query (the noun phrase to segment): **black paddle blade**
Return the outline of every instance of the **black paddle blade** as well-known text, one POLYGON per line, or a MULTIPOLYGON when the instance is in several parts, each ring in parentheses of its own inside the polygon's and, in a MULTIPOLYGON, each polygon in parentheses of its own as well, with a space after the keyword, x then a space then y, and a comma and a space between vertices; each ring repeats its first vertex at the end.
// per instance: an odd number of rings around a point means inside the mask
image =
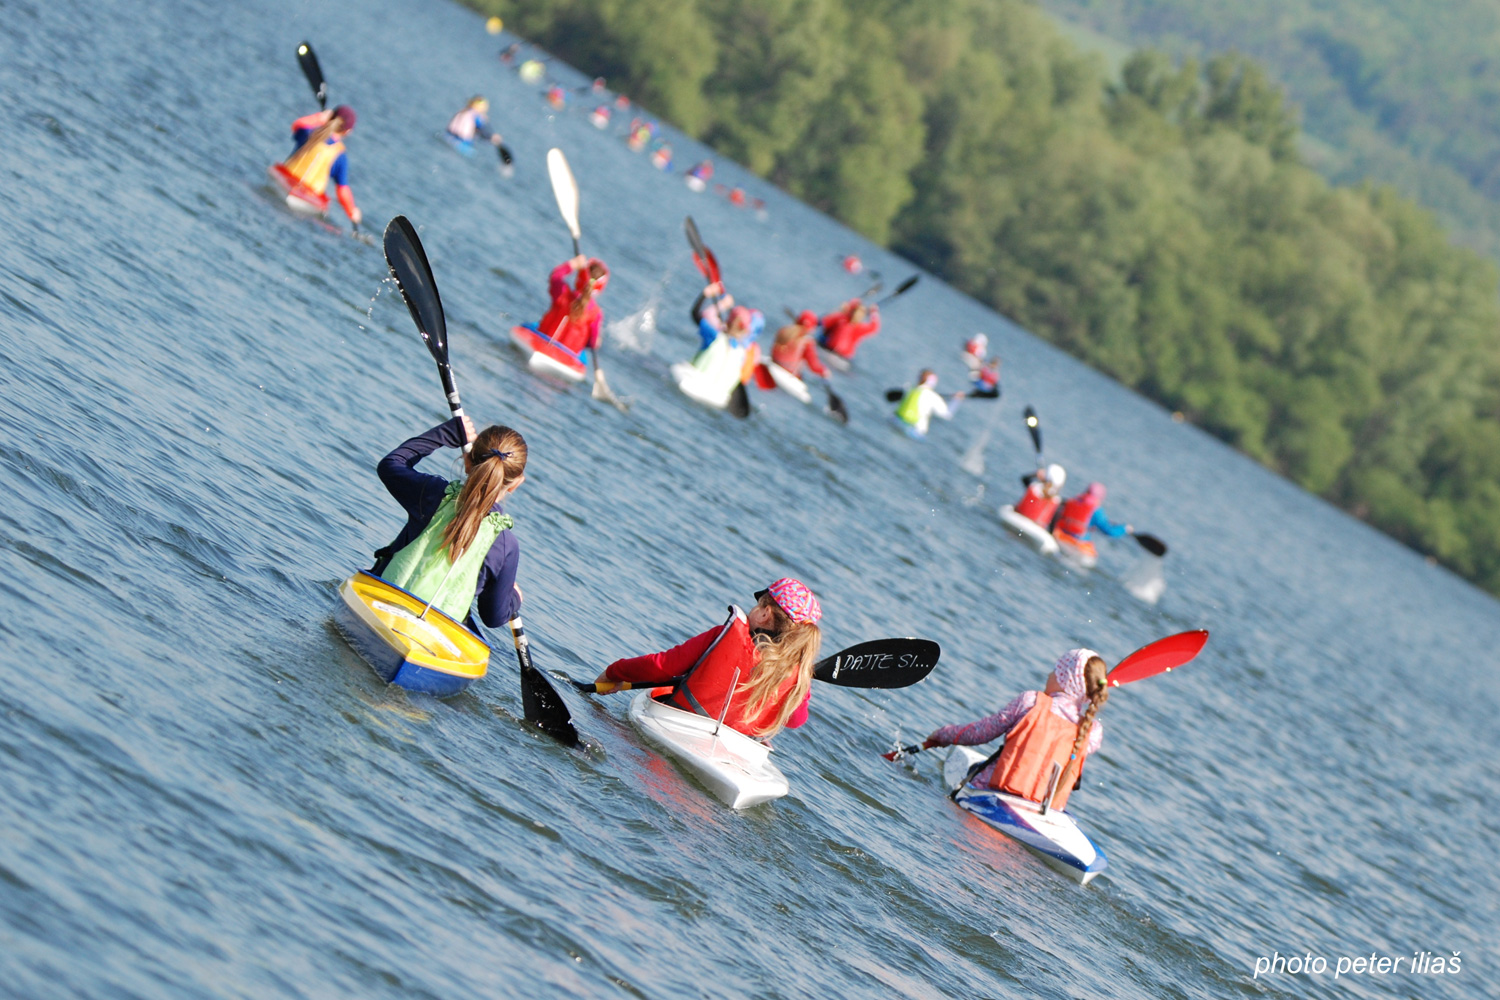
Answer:
POLYGON ((1033 442, 1035 452, 1040 455, 1042 451, 1042 442, 1038 416, 1033 408, 1029 405, 1024 410, 1025 422, 1033 442))
POLYGON ((326 109, 327 87, 316 56, 309 42, 305 41, 298 46, 297 53, 299 64, 320 105, 320 109, 326 109))
POLYGON ((836 422, 842 425, 847 425, 849 418, 847 409, 841 398, 830 388, 827 392, 828 398, 828 412, 836 422))
POLYGON ((509 167, 513 162, 513 156, 509 148, 505 144, 498 145, 498 153, 501 163, 509 167))
POLYGON ((886 391, 885 397, 888 402, 899 402, 905 396, 906 391, 902 389, 891 389, 886 391))
POLYGON ((396 216, 387 226, 384 235, 384 251, 389 266, 421 336, 440 366, 448 366, 448 348, 444 315, 434 276, 415 229, 405 216, 396 216))
POLYGON ((814 679, 841 686, 891 689, 909 686, 925 678, 937 665, 941 652, 939 644, 930 640, 911 638, 888 638, 861 643, 818 662, 814 668, 814 679))
POLYGON ((543 732, 568 746, 576 746, 579 742, 578 734, 571 721, 570 711, 547 677, 528 662, 521 667, 520 679, 524 714, 527 721, 537 725, 543 732))
POLYGON ((1142 533, 1135 533, 1133 536, 1139 545, 1153 556, 1162 557, 1167 553, 1167 546, 1159 539, 1153 535, 1142 533))
POLYGON ((691 216, 686 216, 684 223, 684 231, 693 253, 706 263, 706 252, 694 220, 691 216))
POLYGON ((744 419, 749 418, 751 410, 747 392, 743 383, 736 385, 730 397, 726 408, 735 418, 744 419))

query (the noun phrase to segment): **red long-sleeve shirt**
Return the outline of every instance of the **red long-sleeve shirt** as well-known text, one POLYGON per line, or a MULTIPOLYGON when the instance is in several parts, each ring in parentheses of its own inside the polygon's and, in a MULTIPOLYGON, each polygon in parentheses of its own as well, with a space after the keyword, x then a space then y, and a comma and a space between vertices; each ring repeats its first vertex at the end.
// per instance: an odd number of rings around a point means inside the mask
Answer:
POLYGON ((598 347, 603 312, 592 298, 586 305, 582 319, 573 320, 570 315, 571 306, 579 296, 579 291, 571 285, 569 279, 577 270, 571 260, 558 266, 549 276, 549 292, 553 303, 538 325, 542 332, 576 354, 598 347))
POLYGON ((804 361, 812 373, 821 378, 829 378, 828 370, 819 359, 814 338, 809 334, 800 337, 784 345, 772 346, 772 360, 779 366, 792 374, 800 377, 804 361))

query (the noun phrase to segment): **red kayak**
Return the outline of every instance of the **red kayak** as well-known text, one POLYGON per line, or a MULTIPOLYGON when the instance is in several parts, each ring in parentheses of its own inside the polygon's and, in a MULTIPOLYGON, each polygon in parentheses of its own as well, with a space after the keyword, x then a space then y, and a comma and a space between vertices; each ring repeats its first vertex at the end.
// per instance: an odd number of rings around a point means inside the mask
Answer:
POLYGON ((325 215, 329 207, 331 199, 325 194, 316 192, 302 184, 282 163, 277 163, 268 168, 268 175, 286 195, 286 203, 289 209, 296 213, 306 215, 325 215))
POLYGON ((559 377, 571 382, 581 382, 586 376, 586 365, 579 356, 562 345, 529 326, 516 326, 511 329, 512 340, 520 350, 528 356, 528 366, 534 371, 559 377))

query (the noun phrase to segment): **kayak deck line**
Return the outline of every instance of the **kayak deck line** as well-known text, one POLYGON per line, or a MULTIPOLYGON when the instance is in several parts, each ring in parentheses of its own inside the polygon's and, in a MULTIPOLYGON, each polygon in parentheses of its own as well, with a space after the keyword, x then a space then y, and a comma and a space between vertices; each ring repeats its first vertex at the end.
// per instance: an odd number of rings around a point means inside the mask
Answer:
POLYGON ((650 691, 642 691, 631 701, 629 719, 645 737, 700 781, 717 798, 733 809, 741 810, 787 795, 790 783, 776 765, 769 760, 770 747, 710 718, 682 710, 651 698, 650 691))
POLYGON ((511 338, 516 347, 527 356, 528 367, 539 374, 552 375, 573 383, 582 381, 586 374, 586 367, 581 357, 553 339, 540 332, 535 326, 520 325, 511 328, 511 338))
POLYGON ((358 571, 346 580, 339 588, 340 599, 335 609, 334 623, 349 644, 383 681, 411 691, 442 698, 459 694, 487 673, 490 646, 465 626, 409 592, 370 573, 358 571))
POLYGON ((1079 828, 1071 815, 1062 810, 1048 810, 1044 815, 1039 804, 1004 792, 971 788, 965 782, 969 769, 986 757, 968 746, 958 746, 948 757, 944 766, 944 778, 949 787, 959 787, 953 798, 956 804, 997 831, 1019 842, 1050 867, 1084 886, 1109 865, 1107 858, 1079 828))

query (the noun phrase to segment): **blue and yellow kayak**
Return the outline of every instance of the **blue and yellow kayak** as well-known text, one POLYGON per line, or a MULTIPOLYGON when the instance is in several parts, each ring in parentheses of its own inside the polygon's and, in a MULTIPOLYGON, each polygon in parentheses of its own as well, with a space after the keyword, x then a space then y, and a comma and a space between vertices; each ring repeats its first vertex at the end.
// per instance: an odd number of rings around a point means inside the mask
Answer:
POLYGON ((340 587, 340 600, 335 613, 336 625, 352 647, 385 682, 440 698, 459 694, 485 675, 491 648, 468 628, 434 608, 423 613, 426 603, 409 592, 363 570, 350 577, 340 587))

